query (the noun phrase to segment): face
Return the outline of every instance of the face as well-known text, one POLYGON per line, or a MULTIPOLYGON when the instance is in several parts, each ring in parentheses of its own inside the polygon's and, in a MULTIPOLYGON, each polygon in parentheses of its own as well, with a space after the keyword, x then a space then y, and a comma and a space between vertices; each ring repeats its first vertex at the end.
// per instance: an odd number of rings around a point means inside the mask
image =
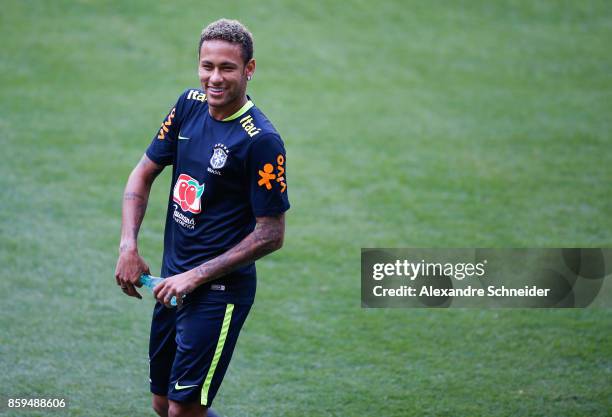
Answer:
POLYGON ((241 106, 246 94, 247 78, 253 74, 255 69, 255 62, 252 58, 245 66, 242 56, 242 50, 241 45, 219 40, 204 41, 200 50, 199 75, 202 88, 205 91, 210 108, 218 112, 237 110, 241 106))

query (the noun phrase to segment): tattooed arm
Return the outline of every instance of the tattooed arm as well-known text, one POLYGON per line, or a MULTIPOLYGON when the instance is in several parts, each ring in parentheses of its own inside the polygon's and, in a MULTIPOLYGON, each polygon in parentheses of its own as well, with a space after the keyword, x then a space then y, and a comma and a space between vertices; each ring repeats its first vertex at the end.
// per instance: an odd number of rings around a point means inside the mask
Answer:
POLYGON ((285 223, 283 214, 272 217, 256 217, 256 225, 254 230, 235 246, 226 252, 189 271, 166 279, 155 287, 154 294, 159 301, 168 305, 172 297, 176 295, 177 303, 182 299, 182 295, 193 291, 196 287, 216 279, 236 269, 249 264, 260 258, 281 248, 283 243, 285 223))
POLYGON ((223 254, 210 260, 196 268, 196 276, 200 284, 216 279, 238 268, 249 264, 260 258, 281 248, 283 243, 284 235, 284 214, 276 217, 260 217, 256 219, 257 222, 254 231, 251 233, 237 245, 223 254))
POLYGON ((119 250, 119 257, 116 268, 115 275, 117 284, 122 288, 123 292, 130 296, 141 298, 134 285, 140 286, 138 279, 142 272, 149 273, 149 268, 138 253, 137 238, 140 227, 144 217, 152 184, 159 173, 163 170, 163 166, 156 164, 144 154, 140 161, 129 176, 123 197, 121 239, 119 250))

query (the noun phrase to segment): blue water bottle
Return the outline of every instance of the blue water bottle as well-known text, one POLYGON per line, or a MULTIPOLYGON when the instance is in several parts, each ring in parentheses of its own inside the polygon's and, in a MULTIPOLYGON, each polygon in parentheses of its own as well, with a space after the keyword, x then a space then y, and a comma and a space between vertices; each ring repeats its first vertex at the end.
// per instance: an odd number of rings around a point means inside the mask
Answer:
MULTIPOLYGON (((159 283, 163 281, 163 278, 153 276, 146 274, 142 274, 139 280, 142 285, 147 287, 148 288, 152 291, 159 283)), ((173 306, 177 305, 176 297, 174 295, 169 303, 173 306)))

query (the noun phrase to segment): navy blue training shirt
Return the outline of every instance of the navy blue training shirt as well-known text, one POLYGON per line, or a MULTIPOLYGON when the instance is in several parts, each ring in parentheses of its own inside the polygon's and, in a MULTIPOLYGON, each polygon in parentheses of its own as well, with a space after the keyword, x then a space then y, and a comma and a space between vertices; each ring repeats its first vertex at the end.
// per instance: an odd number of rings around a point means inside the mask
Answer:
MULTIPOLYGON (((282 139, 266 116, 249 100, 238 112, 221 121, 211 118, 204 91, 190 88, 183 93, 162 123, 146 152, 150 159, 160 165, 173 165, 172 181, 165 227, 163 262, 161 276, 166 277, 187 271, 229 250, 254 230, 256 217, 278 215, 289 209, 286 174, 286 155, 282 139)), ((239 304, 253 303, 257 281, 254 262, 195 290, 208 299, 239 304)))

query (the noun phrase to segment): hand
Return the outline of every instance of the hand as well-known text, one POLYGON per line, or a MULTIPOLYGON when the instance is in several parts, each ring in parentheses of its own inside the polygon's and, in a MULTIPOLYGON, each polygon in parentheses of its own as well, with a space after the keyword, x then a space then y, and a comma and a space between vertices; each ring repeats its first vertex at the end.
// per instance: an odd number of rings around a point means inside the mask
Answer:
POLYGON ((173 307, 170 303, 173 296, 176 297, 177 306, 180 307, 183 302, 183 296, 193 291, 197 286, 190 271, 184 273, 165 278, 163 281, 154 288, 153 293, 156 299, 161 303, 170 308, 173 307))
POLYGON ((116 281, 126 295, 141 299, 143 297, 136 291, 135 287, 141 287, 139 280, 142 273, 150 274, 149 266, 146 263, 136 250, 126 250, 121 252, 117 264, 115 274, 116 281))

